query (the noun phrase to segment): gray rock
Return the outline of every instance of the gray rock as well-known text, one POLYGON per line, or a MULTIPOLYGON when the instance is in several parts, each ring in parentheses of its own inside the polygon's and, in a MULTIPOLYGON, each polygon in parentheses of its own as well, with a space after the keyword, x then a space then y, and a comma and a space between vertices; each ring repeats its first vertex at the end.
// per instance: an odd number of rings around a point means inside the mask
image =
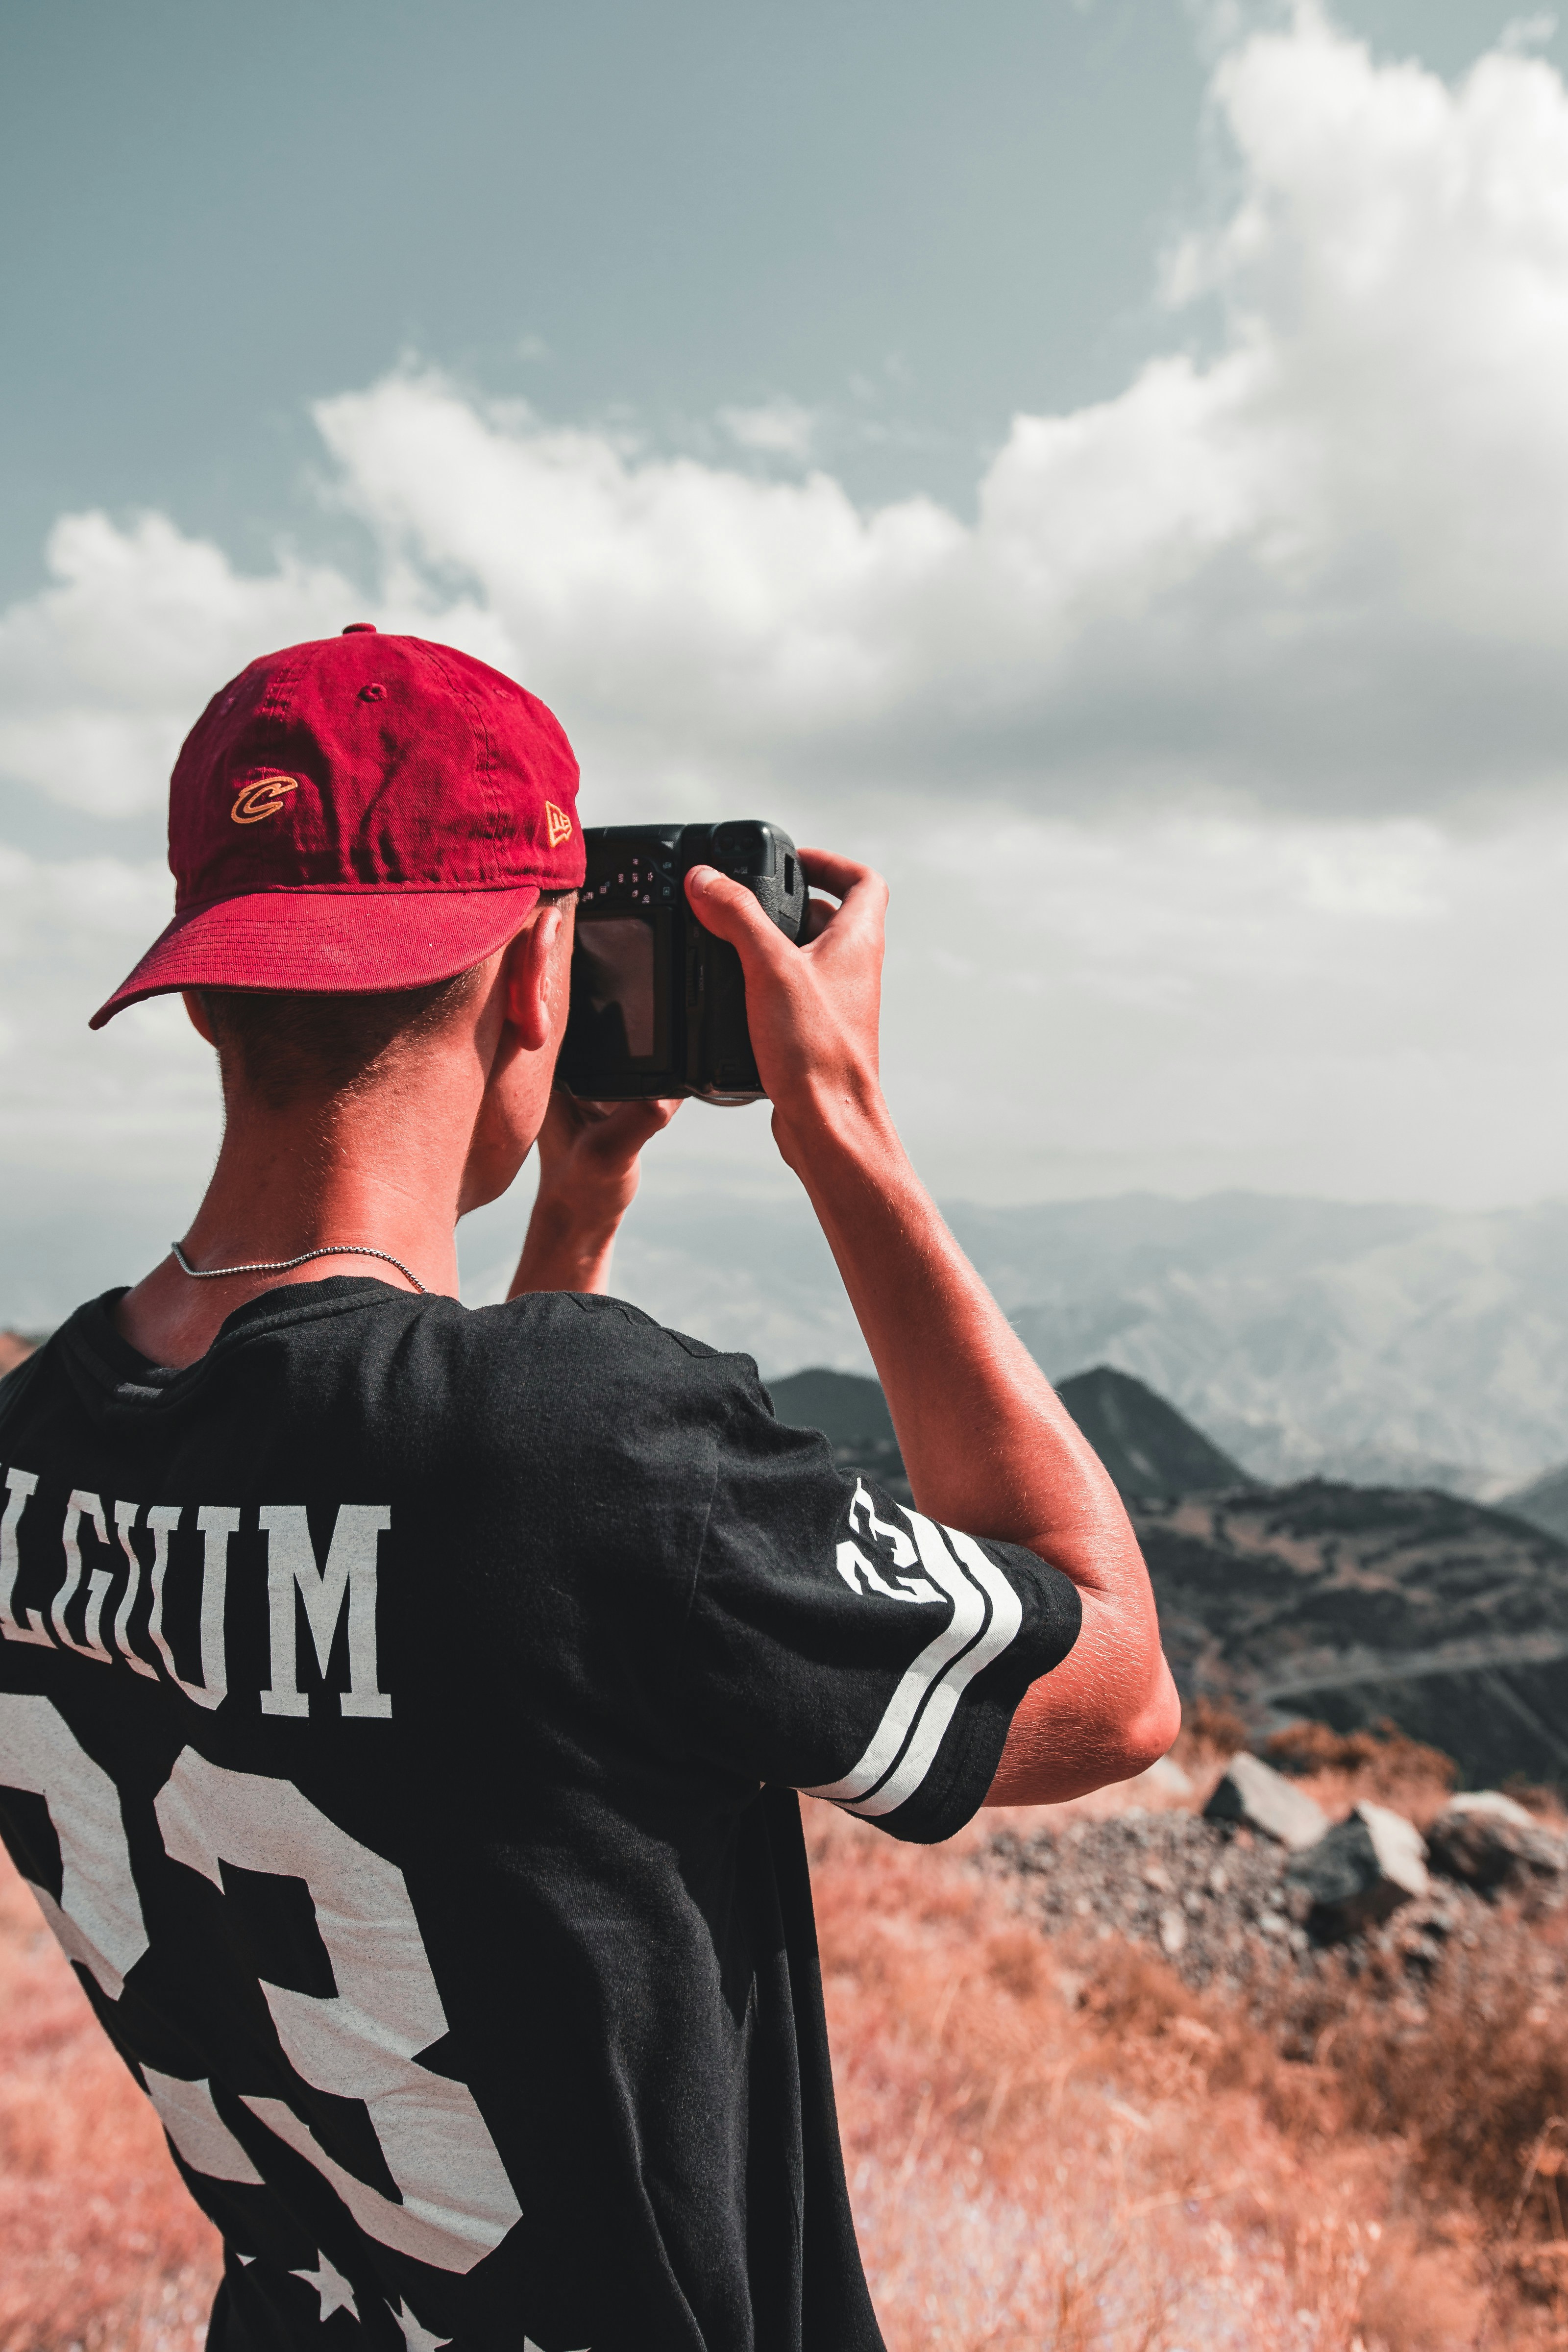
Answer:
POLYGON ((1521 1804, 1497 1789, 1458 1793, 1451 1797, 1446 1811, 1454 1815, 1479 1815, 1510 1822, 1519 1827, 1534 1827, 1536 1818, 1521 1804))
POLYGON ((1205 1820, 1241 1825, 1268 1837, 1292 1850, 1307 1849, 1321 1841, 1329 1826, 1327 1815, 1307 1793, 1257 1758, 1244 1750, 1233 1757, 1204 1811, 1205 1820))
POLYGON ((1517 1802, 1497 1790, 1481 1790, 1455 1797, 1429 1831, 1429 1850, 1434 1866, 1447 1876, 1484 1893, 1533 1888, 1568 1875, 1568 1841, 1545 1827, 1517 1802))
POLYGON ((1405 1902, 1427 1895, 1430 1881, 1425 1864, 1426 1844, 1412 1822, 1388 1808, 1363 1801, 1310 1848, 1294 1854, 1287 1866, 1286 1877, 1310 1898, 1310 1922, 1321 1935, 1347 1936, 1378 1925, 1405 1902))
POLYGON ((1175 1908, 1167 1908, 1161 1913, 1159 1922, 1159 1941, 1166 1957, 1173 1958, 1184 1949, 1188 1937, 1187 1922, 1183 1913, 1175 1908))

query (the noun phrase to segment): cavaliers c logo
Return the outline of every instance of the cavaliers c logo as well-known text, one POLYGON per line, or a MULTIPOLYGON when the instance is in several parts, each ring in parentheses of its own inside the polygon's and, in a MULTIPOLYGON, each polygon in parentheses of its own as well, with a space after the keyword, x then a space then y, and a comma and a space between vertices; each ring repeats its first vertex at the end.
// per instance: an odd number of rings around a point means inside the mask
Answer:
POLYGON ((255 824, 278 814, 284 806, 287 797, 298 789, 297 779, 280 774, 269 774, 252 781, 238 793, 231 812, 232 820, 237 824, 255 824))

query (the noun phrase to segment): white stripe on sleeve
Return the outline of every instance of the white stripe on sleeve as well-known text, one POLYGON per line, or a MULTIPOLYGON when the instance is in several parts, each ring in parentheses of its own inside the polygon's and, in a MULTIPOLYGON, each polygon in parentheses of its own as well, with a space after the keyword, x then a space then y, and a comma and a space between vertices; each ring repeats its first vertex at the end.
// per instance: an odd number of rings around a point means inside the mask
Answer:
POLYGON ((922 1566, 954 1604, 951 1621, 906 1670, 862 1758, 839 1781, 804 1791, 871 1818, 891 1811, 915 1793, 927 1775, 964 1689, 972 1680, 1005 1650, 1019 1631, 1023 1608, 1013 1587, 971 1537, 942 1528, 911 1509, 904 1514, 913 1530, 922 1566))

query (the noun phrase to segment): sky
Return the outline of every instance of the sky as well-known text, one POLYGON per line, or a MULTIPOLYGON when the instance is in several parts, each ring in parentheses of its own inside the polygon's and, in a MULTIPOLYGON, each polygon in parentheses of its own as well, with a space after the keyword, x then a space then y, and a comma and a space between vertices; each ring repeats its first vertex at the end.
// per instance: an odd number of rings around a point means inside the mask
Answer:
MULTIPOLYGON (((994 1202, 1228 1189, 1495 1207, 1568 1191, 1568 41, 1552 19, 1448 0, 1282 6, 1126 0, 701 6, 234 5, 12 10, 0 35, 0 305, 9 348, 0 402, 0 1288, 44 1316, 156 1255, 193 1208, 216 1139, 211 1058, 164 1001, 88 1035, 85 1019, 167 916, 162 803, 173 753, 208 696, 256 653, 363 619, 463 645, 545 696, 580 751, 586 820, 756 814, 881 865, 893 884, 885 1071, 915 1161, 940 1195, 994 1202)), ((649 1207, 699 1192, 784 1201, 763 1113, 689 1107, 649 1163, 649 1207)), ((489 1249, 521 1212, 487 1212, 489 1249)))

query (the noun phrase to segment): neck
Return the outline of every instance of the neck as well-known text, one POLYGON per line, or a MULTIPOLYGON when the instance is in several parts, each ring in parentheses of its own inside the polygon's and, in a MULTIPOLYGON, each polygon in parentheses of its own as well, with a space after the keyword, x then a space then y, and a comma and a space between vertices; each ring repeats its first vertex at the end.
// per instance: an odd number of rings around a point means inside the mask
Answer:
MULTIPOLYGON (((293 1258, 307 1251, 357 1244, 401 1261, 427 1290, 455 1297, 458 1289, 455 1234, 475 1103, 446 1098, 455 1091, 426 1067, 394 1076, 359 1095, 339 1095, 274 1110, 231 1089, 220 1157, 203 1201, 181 1244, 191 1265, 202 1271, 293 1258)), ((172 1255, 121 1301, 116 1318, 126 1338, 156 1362, 183 1365, 204 1354, 228 1314, 267 1291, 340 1275, 369 1275, 405 1290, 415 1287, 395 1265, 345 1249, 342 1256, 318 1257, 296 1268, 195 1281, 179 1268, 172 1255)))

